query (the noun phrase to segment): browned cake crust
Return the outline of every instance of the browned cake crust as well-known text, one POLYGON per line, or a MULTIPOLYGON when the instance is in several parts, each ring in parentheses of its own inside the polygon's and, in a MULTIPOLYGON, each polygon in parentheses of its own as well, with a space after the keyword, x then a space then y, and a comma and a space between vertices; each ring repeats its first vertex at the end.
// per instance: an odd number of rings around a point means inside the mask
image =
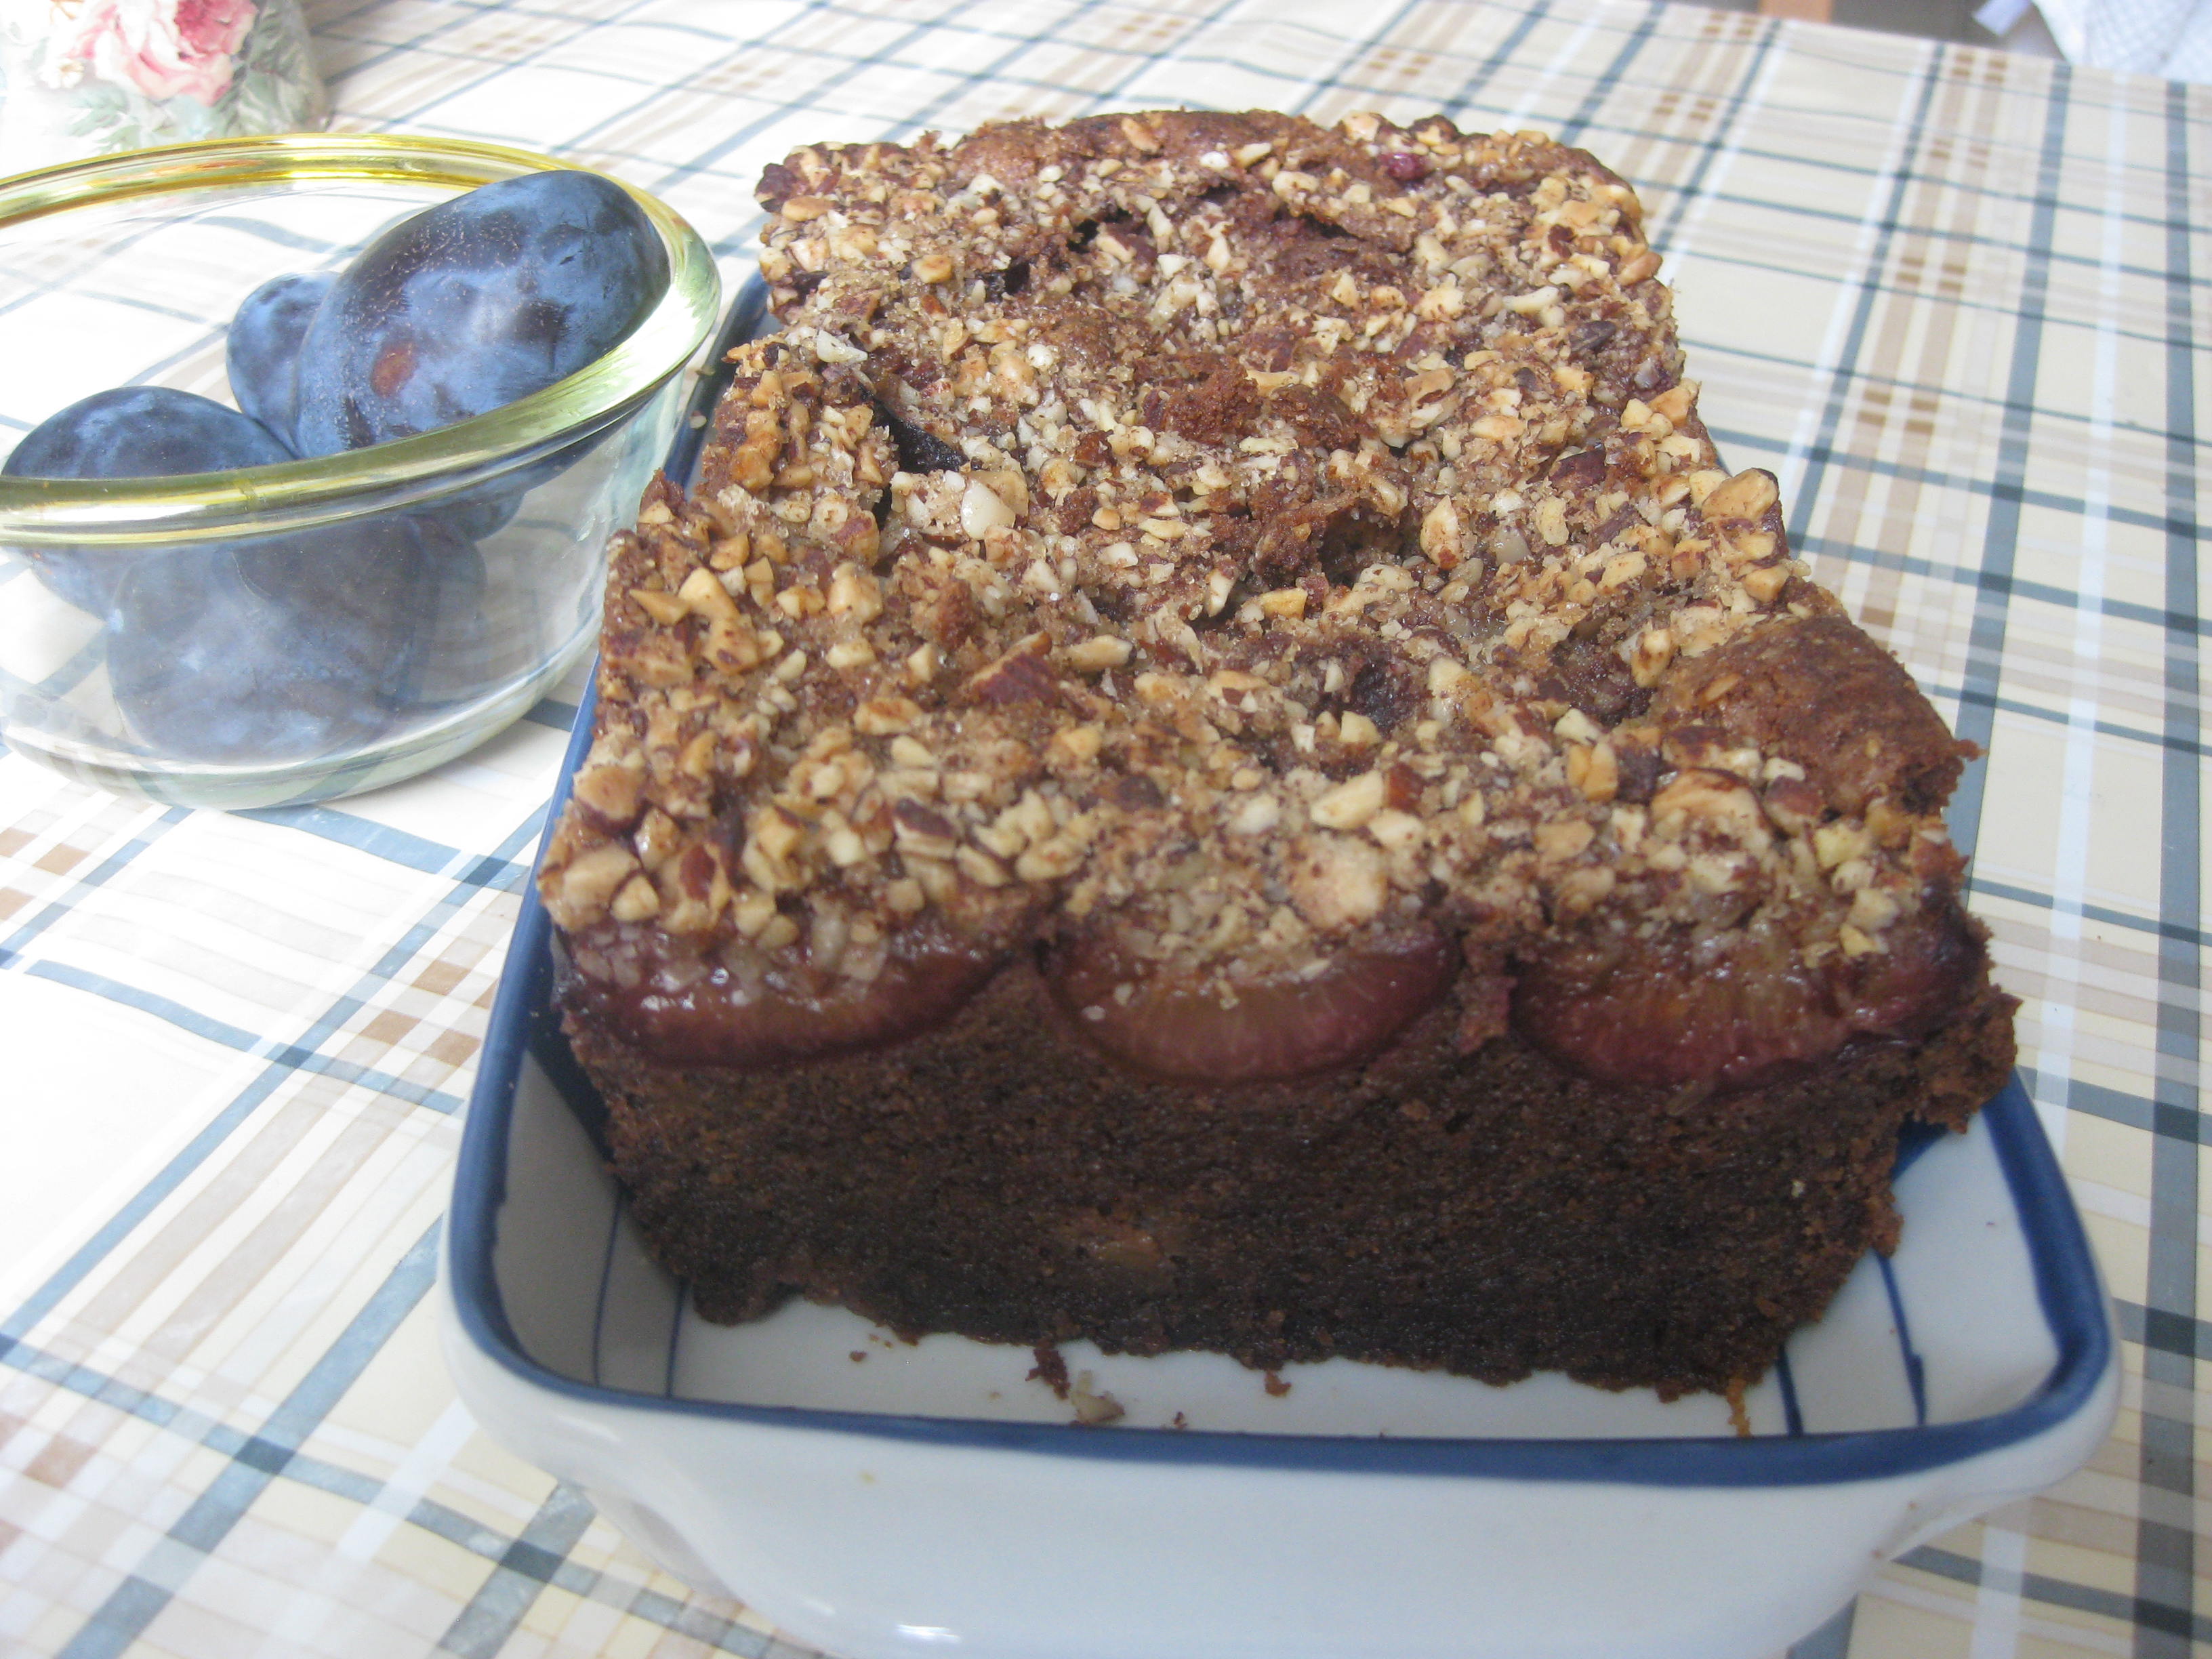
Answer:
POLYGON ((803 149, 763 178, 779 336, 740 349, 692 495, 660 483, 613 553, 594 744, 539 878, 569 952, 568 1029, 612 1105, 616 1161, 652 1239, 712 1317, 747 1317, 798 1289, 916 1331, 1225 1350, 1258 1365, 1339 1352, 1506 1378, 1543 1365, 1608 1383, 1720 1389, 1756 1375, 1869 1246, 1892 1237, 1887 1160, 1906 1114, 1960 1125, 2011 1065, 2010 1000, 1993 990, 1941 816, 1961 753, 1906 676, 1789 556, 1772 477, 1717 467, 1630 189, 1586 155, 1534 136, 1464 138, 1447 123, 1159 113, 988 128, 958 143, 803 149))

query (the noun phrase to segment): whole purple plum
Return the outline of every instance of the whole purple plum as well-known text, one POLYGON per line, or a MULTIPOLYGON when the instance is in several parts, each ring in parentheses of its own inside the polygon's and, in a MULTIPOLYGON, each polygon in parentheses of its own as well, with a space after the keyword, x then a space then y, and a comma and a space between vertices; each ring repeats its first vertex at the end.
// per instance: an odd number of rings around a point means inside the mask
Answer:
MULTIPOLYGON (((198 395, 161 386, 125 386, 96 392, 55 413, 27 434, 0 467, 4 476, 63 479, 112 479, 207 474, 283 463, 294 459, 283 443, 258 420, 198 395)), ((41 580, 64 600, 95 615, 104 615, 125 573, 137 555, 100 548, 55 547, 26 550, 41 580)))
POLYGON ((335 273, 292 273, 273 278, 253 291, 239 307, 227 331, 226 368, 233 394, 240 410, 263 422, 288 446, 294 444, 298 404, 297 360, 303 339, 319 305, 337 280, 335 273))
POLYGON ((121 583, 108 618, 106 657, 115 697, 134 735, 153 751, 173 758, 230 763, 285 761, 339 754, 375 739, 399 719, 465 696, 477 688, 485 661, 483 562, 472 544, 434 520, 396 513, 217 544, 151 550, 121 583))
POLYGON ((330 454, 418 434, 485 413, 542 389, 594 362, 632 329, 664 293, 670 276, 665 252, 651 222, 623 189, 592 173, 550 171, 488 185, 403 222, 370 244, 344 270, 317 310, 299 351, 297 438, 302 455, 330 454))

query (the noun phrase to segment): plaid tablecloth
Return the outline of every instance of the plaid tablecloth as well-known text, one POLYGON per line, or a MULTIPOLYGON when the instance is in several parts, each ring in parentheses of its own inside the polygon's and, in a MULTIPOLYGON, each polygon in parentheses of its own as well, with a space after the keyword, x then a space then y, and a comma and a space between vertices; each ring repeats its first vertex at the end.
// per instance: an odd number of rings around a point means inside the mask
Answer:
MULTIPOLYGON (((514 142, 608 168, 665 197, 702 228, 735 281, 750 264, 758 168, 803 141, 899 137, 1008 116, 1168 105, 1453 114, 1464 126, 1545 128, 1591 148, 1643 190, 1714 431, 1730 460, 1780 474, 1797 544, 1989 757, 1971 769, 1953 814, 2005 983, 2020 996, 2024 1067, 2100 1249, 2126 1339, 2118 1430, 2079 1475, 1881 1568, 1856 1607, 1792 1650, 1797 1659, 2186 1653, 2212 1636, 2200 1472, 2200 1360, 2212 1354, 2199 1091, 2203 941, 2198 476, 2212 420, 2212 93, 1988 52, 1632 0, 308 0, 340 125, 514 142)), ((498 1450, 457 1407, 434 1348, 428 1291, 461 1106, 572 705, 554 702, 485 748, 413 784, 317 809, 215 815, 122 802, 0 757, 0 1649, 40 1655, 653 1655, 792 1652, 758 1620, 660 1576, 586 1501, 498 1450)))

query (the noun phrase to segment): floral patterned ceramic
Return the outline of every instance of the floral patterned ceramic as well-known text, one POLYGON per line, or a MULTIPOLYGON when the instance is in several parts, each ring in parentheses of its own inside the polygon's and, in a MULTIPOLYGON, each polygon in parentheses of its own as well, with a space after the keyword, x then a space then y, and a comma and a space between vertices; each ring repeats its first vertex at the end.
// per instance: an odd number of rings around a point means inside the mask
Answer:
POLYGON ((320 127, 328 114, 324 88, 312 63, 298 0, 0 0, 0 43, 5 48, 6 88, 0 107, 0 174, 83 157, 178 142, 320 127))

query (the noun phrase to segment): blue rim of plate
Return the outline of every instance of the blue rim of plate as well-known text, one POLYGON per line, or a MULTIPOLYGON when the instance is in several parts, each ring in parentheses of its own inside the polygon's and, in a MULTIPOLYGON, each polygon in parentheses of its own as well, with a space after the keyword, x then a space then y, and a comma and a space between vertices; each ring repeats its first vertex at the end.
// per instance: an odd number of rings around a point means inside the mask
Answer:
MULTIPOLYGON (((1301 1471, 1699 1487, 1785 1487, 1863 1481, 1924 1472, 2012 1446, 2057 1427, 2091 1404, 2115 1358, 2112 1325, 2087 1240, 2034 1108, 2016 1074, 1981 1113, 2022 1227, 2039 1304, 2058 1358, 2038 1389, 2021 1404, 1985 1418, 1912 1427, 1753 1437, 1486 1439, 1273 1434, 1007 1422, 692 1401, 586 1383, 552 1371, 526 1355, 507 1319, 494 1267, 497 1218, 505 1197, 509 1123, 525 1056, 535 1057, 571 1102, 587 1097, 552 1004, 554 970, 550 924, 532 883, 526 884, 466 1116, 448 1220, 447 1273, 460 1328, 478 1349, 521 1381, 564 1398, 615 1408, 961 1449, 1094 1460, 1301 1471)), ((714 344, 715 359, 758 329, 766 292, 756 276, 738 293, 714 344)), ((547 813, 556 818, 591 738, 596 689, 585 696, 547 813)), ((669 453, 670 476, 689 477, 703 434, 687 419, 669 453)), ((708 414, 724 377, 710 373, 695 392, 690 412, 708 414)), ((1904 1148, 1908 1158, 1933 1136, 1904 1148)))

